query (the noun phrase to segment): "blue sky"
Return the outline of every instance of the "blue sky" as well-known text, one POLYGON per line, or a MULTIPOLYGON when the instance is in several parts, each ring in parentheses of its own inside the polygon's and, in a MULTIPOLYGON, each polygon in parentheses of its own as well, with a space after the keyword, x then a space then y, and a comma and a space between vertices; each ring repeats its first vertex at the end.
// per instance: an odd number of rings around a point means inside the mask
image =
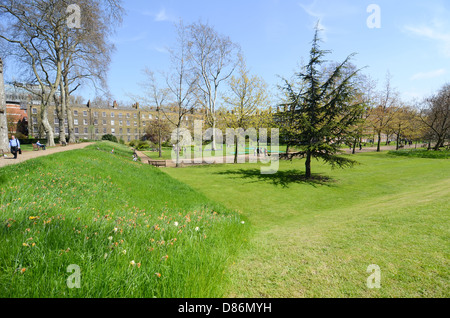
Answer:
MULTIPOLYGON (((370 0, 214 0, 124 0, 127 14, 122 25, 112 39, 117 48, 113 56, 109 76, 110 90, 116 100, 130 102, 129 94, 142 95, 139 83, 143 81, 142 70, 146 67, 155 71, 168 71, 169 59, 166 48, 175 45, 175 32, 174 23, 180 19, 186 24, 199 21, 207 22, 220 33, 228 36, 241 46, 248 65, 252 73, 263 78, 276 94, 276 85, 280 83, 279 77, 291 77, 301 60, 307 60, 315 25, 319 18, 324 30, 322 34, 323 41, 322 48, 334 51, 327 58, 334 61, 341 61, 351 53, 358 53, 352 62, 360 67, 368 66, 363 72, 382 85, 388 70, 392 77, 392 84, 406 101, 426 96, 436 91, 445 83, 450 81, 450 0, 410 1, 370 0), (371 14, 367 9, 370 4, 376 4, 381 10, 381 28, 368 28, 367 20, 371 14)), ((87 89, 82 93, 86 99, 94 97, 87 89)))

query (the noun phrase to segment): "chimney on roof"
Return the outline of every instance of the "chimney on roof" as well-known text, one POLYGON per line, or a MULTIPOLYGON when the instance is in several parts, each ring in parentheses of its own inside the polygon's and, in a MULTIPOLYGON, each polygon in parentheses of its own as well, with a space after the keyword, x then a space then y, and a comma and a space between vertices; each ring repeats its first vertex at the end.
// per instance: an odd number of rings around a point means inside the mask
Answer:
POLYGON ((114 101, 113 104, 113 109, 117 109, 118 107, 117 101, 114 101))

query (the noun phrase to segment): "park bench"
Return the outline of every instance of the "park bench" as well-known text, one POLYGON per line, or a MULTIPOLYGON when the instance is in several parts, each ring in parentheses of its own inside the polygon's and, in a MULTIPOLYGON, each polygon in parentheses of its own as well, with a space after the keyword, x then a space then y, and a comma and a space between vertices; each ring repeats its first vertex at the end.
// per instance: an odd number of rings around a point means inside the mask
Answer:
POLYGON ((158 160, 160 161, 153 160, 149 160, 148 163, 156 167, 167 167, 166 161, 164 161, 158 160))
POLYGON ((39 151, 40 149, 40 148, 36 143, 32 143, 33 151, 39 151))

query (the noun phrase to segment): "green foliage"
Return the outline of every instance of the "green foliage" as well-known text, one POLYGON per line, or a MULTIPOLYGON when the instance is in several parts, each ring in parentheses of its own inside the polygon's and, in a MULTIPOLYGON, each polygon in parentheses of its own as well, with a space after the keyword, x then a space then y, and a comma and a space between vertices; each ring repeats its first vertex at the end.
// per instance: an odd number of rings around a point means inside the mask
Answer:
POLYGON ((109 141, 117 143, 118 141, 116 136, 109 134, 105 135, 103 135, 102 138, 102 140, 109 141))
POLYGON ((284 104, 286 115, 277 119, 283 123, 288 120, 290 130, 283 129, 282 133, 288 144, 298 146, 301 150, 288 156, 291 160, 294 156, 306 158, 306 177, 311 178, 311 158, 320 158, 333 166, 344 167, 356 164, 353 160, 337 156, 341 151, 340 144, 347 139, 355 123, 360 119, 363 108, 361 103, 355 101, 355 97, 358 93, 356 84, 353 80, 358 71, 353 70, 349 62, 352 56, 347 57, 345 61, 330 70, 323 66, 323 57, 330 52, 319 49, 320 40, 318 34, 319 30, 316 30, 310 54, 310 61, 296 76, 299 83, 298 87, 285 79, 284 91, 286 98, 284 104))
POLYGON ((450 151, 448 150, 437 151, 433 150, 411 149, 412 150, 407 150, 389 151, 388 154, 396 156, 404 156, 409 157, 426 158, 445 159, 449 159, 450 157, 450 151))
POLYGON ((132 147, 138 150, 147 150, 151 148, 152 147, 151 143, 147 141, 138 140, 134 140, 129 143, 129 145, 132 147))

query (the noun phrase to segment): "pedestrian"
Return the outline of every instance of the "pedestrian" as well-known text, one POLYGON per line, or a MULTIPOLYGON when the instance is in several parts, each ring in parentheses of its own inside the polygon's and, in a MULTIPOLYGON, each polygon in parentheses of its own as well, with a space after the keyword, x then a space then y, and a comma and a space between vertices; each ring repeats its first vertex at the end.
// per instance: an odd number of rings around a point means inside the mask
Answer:
POLYGON ((20 152, 21 152, 20 145, 20 143, 18 139, 17 140, 13 134, 9 143, 11 151, 11 152, 14 156, 14 159, 17 159, 17 153, 20 152))

